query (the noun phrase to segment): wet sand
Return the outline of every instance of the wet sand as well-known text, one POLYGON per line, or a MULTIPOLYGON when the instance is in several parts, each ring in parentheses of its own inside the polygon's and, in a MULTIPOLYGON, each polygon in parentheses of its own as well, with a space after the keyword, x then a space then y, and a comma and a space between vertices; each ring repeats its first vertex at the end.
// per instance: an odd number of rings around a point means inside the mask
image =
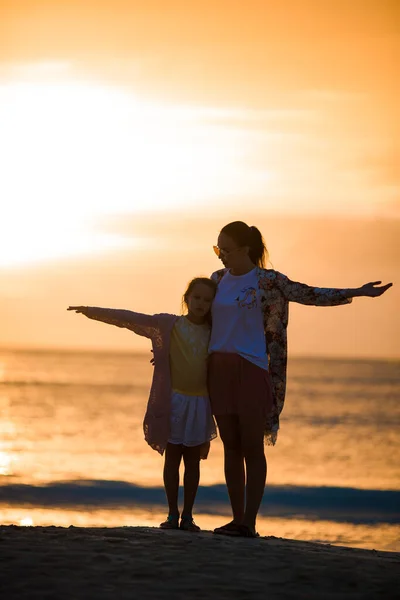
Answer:
POLYGON ((191 533, 144 527, 98 528, 23 527, 3 526, 0 530, 0 596, 2 600, 45 599, 57 600, 104 599, 211 599, 315 599, 400 599, 400 554, 370 550, 364 550, 267 537, 255 539, 233 538, 214 535, 210 532, 191 533))

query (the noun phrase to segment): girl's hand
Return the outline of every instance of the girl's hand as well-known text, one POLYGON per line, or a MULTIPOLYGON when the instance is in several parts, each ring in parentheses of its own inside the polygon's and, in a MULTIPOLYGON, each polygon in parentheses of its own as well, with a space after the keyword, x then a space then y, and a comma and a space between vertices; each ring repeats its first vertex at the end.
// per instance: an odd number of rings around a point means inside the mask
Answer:
POLYGON ((85 315, 88 307, 84 306, 70 306, 66 309, 69 311, 73 311, 72 310, 79 314, 80 313, 85 315))
POLYGON ((366 284, 359 288, 361 296, 373 297, 377 297, 382 295, 385 291, 394 284, 390 283, 380 286, 378 285, 382 283, 380 280, 375 282, 370 282, 366 284))

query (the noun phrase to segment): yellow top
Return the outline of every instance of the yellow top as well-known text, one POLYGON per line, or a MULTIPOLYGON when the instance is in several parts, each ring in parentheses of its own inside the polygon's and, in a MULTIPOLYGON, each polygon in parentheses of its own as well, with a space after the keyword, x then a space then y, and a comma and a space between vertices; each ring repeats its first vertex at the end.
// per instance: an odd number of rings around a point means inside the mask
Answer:
POLYGON ((173 390, 187 395, 200 396, 208 396, 207 383, 207 369, 208 347, 210 335, 210 328, 208 324, 201 325, 192 323, 186 316, 182 316, 176 322, 173 328, 171 336, 170 353, 170 360, 171 382, 173 390))

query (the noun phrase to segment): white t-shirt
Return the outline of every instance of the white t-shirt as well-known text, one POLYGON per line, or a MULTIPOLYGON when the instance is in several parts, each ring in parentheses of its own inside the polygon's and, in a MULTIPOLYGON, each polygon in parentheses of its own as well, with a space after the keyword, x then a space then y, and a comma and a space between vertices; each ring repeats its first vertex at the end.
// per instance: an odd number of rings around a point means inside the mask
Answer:
POLYGON ((219 283, 212 307, 212 328, 209 349, 209 353, 216 352, 224 352, 235 353, 268 371, 268 363, 262 313, 256 268, 249 272, 240 276, 234 276, 228 270, 219 283))

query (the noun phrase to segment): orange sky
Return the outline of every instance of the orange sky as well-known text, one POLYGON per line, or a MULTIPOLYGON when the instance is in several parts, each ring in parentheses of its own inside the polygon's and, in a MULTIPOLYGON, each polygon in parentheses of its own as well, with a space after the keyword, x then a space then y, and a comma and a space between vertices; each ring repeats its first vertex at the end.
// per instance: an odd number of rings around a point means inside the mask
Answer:
MULTIPOLYGON (((274 267, 299 280, 318 285, 355 286, 372 279, 395 280, 398 274, 400 221, 399 116, 400 3, 393 1, 297 1, 237 0, 81 1, 0 0, 0 140, 2 217, 0 223, 0 345, 117 348, 143 348, 136 338, 64 313, 65 305, 76 303, 122 306, 150 312, 179 309, 179 297, 190 276, 208 273, 219 266, 209 250, 223 224, 237 218, 259 225, 266 237, 274 267)), ((293 307, 290 331, 292 353, 377 356, 400 356, 398 314, 399 296, 396 286, 379 300, 360 299, 350 307, 330 311, 293 307)))

